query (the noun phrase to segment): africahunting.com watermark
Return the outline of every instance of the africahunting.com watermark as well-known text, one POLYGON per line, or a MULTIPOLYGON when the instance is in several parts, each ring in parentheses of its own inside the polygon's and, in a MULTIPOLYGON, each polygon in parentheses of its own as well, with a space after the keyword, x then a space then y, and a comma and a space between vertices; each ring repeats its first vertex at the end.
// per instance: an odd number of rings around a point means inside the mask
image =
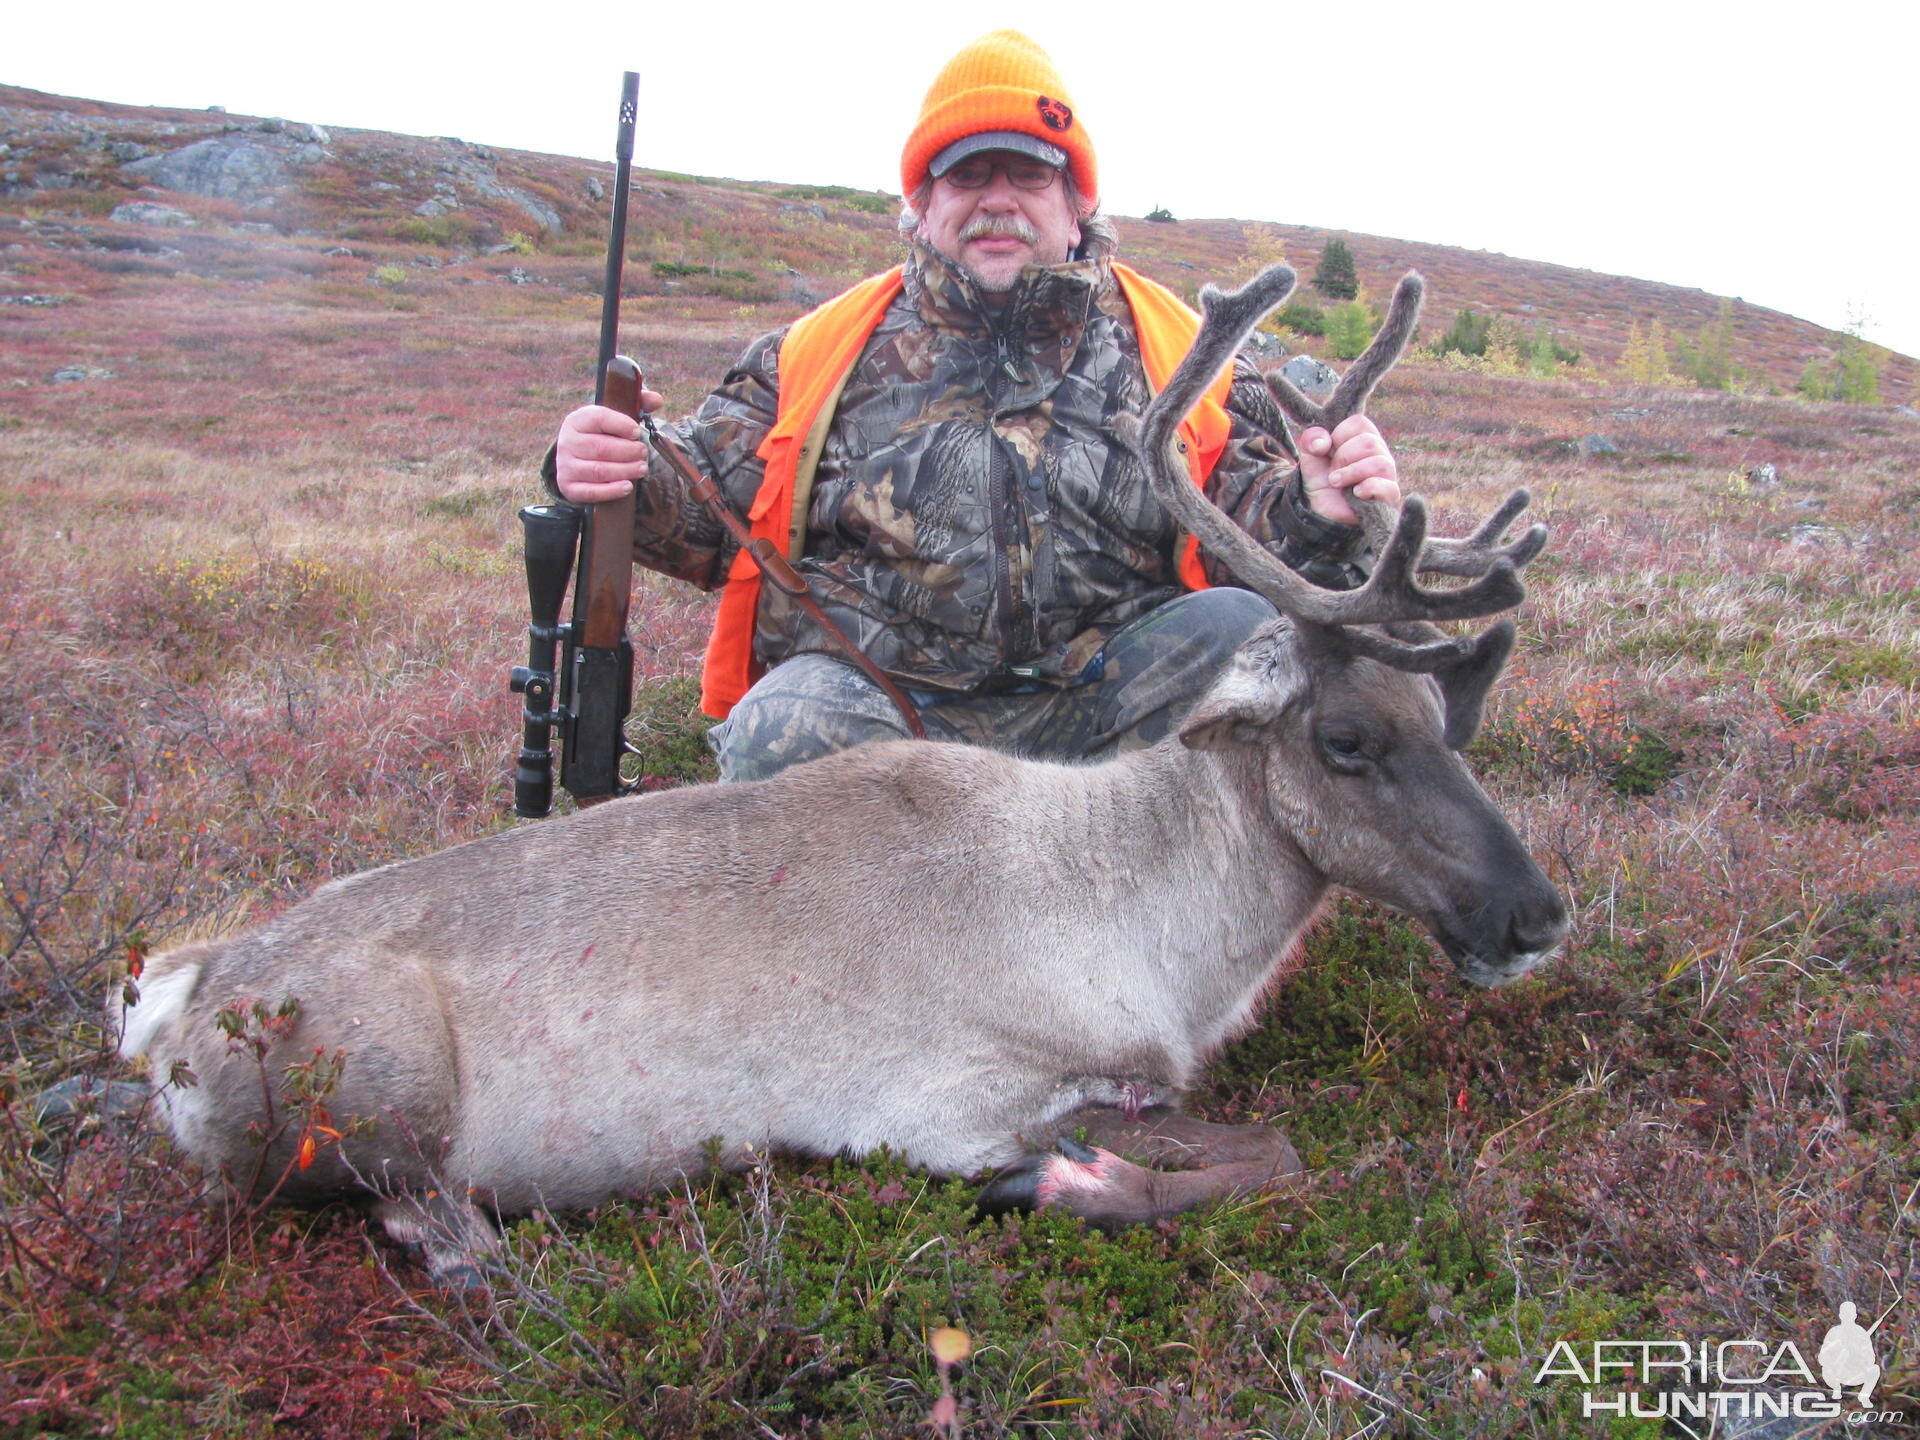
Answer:
POLYGON ((1786 1418, 1844 1420, 1848 1425, 1904 1424, 1905 1412, 1875 1407, 1874 1396, 1881 1374, 1872 1338, 1887 1314, 1868 1327, 1857 1323, 1857 1308, 1850 1300, 1839 1307, 1838 1322, 1828 1329, 1816 1353, 1817 1374, 1795 1342, 1749 1339, 1558 1341, 1533 1376, 1535 1384, 1573 1382, 1588 1388, 1581 1398, 1584 1415, 1670 1420, 1690 1434, 1686 1420, 1786 1418))

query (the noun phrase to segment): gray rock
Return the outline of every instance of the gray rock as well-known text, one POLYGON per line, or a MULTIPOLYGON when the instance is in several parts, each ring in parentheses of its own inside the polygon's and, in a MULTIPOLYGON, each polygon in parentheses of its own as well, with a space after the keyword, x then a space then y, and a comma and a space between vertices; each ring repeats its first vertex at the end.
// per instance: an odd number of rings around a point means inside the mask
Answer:
POLYGON ((1277 364, 1287 357, 1287 345, 1279 337, 1263 330, 1256 330, 1248 336, 1242 347, 1242 353, 1250 355, 1258 362, 1277 364))
POLYGON ((175 227, 191 226, 196 223, 192 216, 178 209, 150 202, 129 202, 116 207, 109 215, 109 220, 126 223, 161 225, 175 227))
POLYGON ((143 158, 153 153, 149 147, 130 141, 116 141, 107 146, 108 154, 114 159, 123 163, 143 158))
POLYGON ((122 170, 161 188, 244 202, 261 200, 286 183, 286 167, 281 152, 258 139, 243 133, 230 136, 211 137, 164 154, 128 163, 122 170))
POLYGON ((1806 522, 1791 526, 1785 533, 1785 538, 1792 544, 1799 547, 1820 546, 1836 543, 1841 539, 1840 532, 1831 526, 1806 522))
POLYGON ((440 198, 436 197, 426 200, 414 208, 413 213, 417 216, 429 218, 436 218, 447 214, 452 207, 440 198))
POLYGON ((355 252, 344 246, 335 246, 326 249, 321 252, 324 256, 335 257, 352 257, 355 252))
POLYGON ((57 1083, 34 1099, 34 1122, 46 1138, 32 1149, 36 1158, 47 1164, 56 1161, 62 1145, 83 1138, 89 1131, 106 1125, 126 1132, 135 1129, 144 1116, 150 1100, 150 1087, 143 1083, 107 1080, 92 1076, 79 1076, 57 1083))
POLYGON ((607 193, 605 187, 598 178, 589 176, 586 180, 584 187, 586 192, 590 198, 596 201, 604 201, 607 193))
POLYGON ((1301 354, 1290 359, 1281 369, 1281 374, 1313 402, 1323 402, 1331 395, 1340 378, 1338 372, 1309 355, 1301 354))
POLYGON ((533 282, 534 277, 522 267, 515 266, 507 272, 506 278, 509 283, 517 285, 524 285, 533 282))
POLYGON ((830 297, 831 292, 824 289, 816 282, 802 273, 790 270, 788 277, 781 286, 783 297, 793 303, 812 307, 820 304, 830 297))
POLYGON ((1777 468, 1770 461, 1754 467, 1747 472, 1747 479, 1749 484, 1760 487, 1772 486, 1778 482, 1777 468))
POLYGON ((73 297, 67 295, 25 294, 0 296, 0 305, 13 305, 29 307, 51 307, 69 303, 73 297))
POLYGON ((76 365, 62 368, 54 372, 48 377, 51 382, 65 383, 114 378, 115 372, 103 368, 76 365))
POLYGON ((1896 412, 1915 417, 1920 419, 1920 411, 1905 405, 1896 405, 1894 408, 1896 412))
POLYGON ((552 207, 516 189, 502 186, 498 188, 499 198, 503 198, 518 206, 534 219, 542 230, 551 233, 559 233, 563 227, 560 217, 552 207))
POLYGON ((1620 453, 1620 448, 1604 435, 1592 434, 1578 442, 1578 447, 1585 455, 1603 455, 1620 453))

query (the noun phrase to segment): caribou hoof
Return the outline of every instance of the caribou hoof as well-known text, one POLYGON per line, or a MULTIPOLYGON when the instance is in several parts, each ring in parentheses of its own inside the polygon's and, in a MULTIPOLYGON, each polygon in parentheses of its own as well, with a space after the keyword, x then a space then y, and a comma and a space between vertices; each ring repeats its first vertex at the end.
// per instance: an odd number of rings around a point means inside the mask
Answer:
POLYGON ((1085 1188, 1069 1178, 1091 1174, 1096 1185, 1104 1178, 1104 1167, 1115 1159, 1107 1152, 1093 1149, 1066 1136, 1056 1138, 1056 1150, 1035 1152, 999 1174, 976 1198, 976 1212, 993 1218, 1011 1212, 1030 1212, 1055 1204, 1064 1188, 1085 1188))
POLYGON ((440 1255, 429 1251, 427 1255, 427 1272, 430 1283, 439 1290, 459 1293, 477 1298, 492 1292, 492 1286, 481 1266, 469 1258, 440 1255))

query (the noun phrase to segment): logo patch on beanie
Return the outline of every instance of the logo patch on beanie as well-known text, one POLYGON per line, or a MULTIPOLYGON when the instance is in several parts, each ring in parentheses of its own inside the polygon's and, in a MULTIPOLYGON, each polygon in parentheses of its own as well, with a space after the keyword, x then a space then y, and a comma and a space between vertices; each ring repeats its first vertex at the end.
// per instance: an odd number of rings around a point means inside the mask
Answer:
POLYGON ((1039 96, 1036 103, 1040 119, 1050 130, 1057 132, 1066 132, 1072 126, 1072 109, 1062 102, 1045 96, 1039 96))

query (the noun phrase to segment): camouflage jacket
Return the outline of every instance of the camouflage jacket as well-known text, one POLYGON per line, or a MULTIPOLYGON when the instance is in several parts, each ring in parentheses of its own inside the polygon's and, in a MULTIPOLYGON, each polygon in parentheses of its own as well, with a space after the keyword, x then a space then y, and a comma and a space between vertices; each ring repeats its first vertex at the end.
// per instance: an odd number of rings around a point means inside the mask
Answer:
MULTIPOLYGON (((1026 272, 1001 312, 988 310, 968 275, 917 243, 906 265, 905 284, 858 359, 835 413, 812 489, 805 571, 823 608, 882 668, 914 688, 964 691, 1011 674, 1068 683, 1095 657, 1111 633, 1178 594, 1175 527, 1108 428, 1114 414, 1144 409, 1150 397, 1129 311, 1102 255, 1026 272)), ((1311 513, 1297 479, 1294 449, 1280 413, 1249 363, 1241 360, 1228 406, 1233 429, 1207 488, 1214 501, 1284 560, 1326 585, 1356 581, 1362 532, 1311 513)), ((744 515, 762 480, 758 447, 775 420, 780 330, 757 339, 675 437, 744 515)), ((723 582, 735 547, 658 458, 636 503, 635 561, 710 589, 723 582)), ((804 651, 839 652, 814 622, 773 586, 762 587, 755 656, 768 667, 804 651)))

